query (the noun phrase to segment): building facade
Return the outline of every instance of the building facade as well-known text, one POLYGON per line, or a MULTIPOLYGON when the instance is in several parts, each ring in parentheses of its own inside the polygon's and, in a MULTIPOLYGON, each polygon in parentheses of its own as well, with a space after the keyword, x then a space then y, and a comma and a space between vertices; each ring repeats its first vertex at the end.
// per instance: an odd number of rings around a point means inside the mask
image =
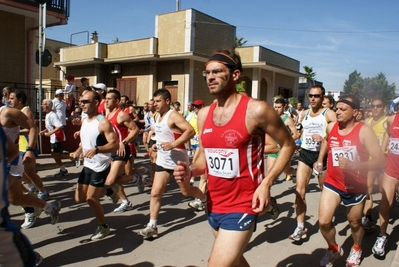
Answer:
MULTIPOLYGON (((236 34, 236 27, 193 9, 187 9, 169 13, 157 15, 155 19, 155 37, 110 44, 95 42, 85 45, 60 48, 60 60, 54 64, 60 67, 63 72, 76 78, 77 86, 81 86, 79 80, 83 76, 90 80, 90 84, 105 83, 108 88, 115 88, 127 95, 136 105, 141 105, 152 97, 152 93, 159 88, 166 88, 172 93, 172 101, 178 101, 184 104, 195 99, 202 99, 207 104, 212 103, 213 99, 208 90, 202 74, 205 62, 215 49, 226 47, 234 47, 236 34)), ((280 54, 260 46, 236 48, 241 56, 244 70, 241 79, 245 81, 247 94, 255 98, 265 100, 271 103, 274 95, 280 94, 287 98, 296 95, 298 86, 298 77, 303 76, 299 71, 299 61, 280 54)))

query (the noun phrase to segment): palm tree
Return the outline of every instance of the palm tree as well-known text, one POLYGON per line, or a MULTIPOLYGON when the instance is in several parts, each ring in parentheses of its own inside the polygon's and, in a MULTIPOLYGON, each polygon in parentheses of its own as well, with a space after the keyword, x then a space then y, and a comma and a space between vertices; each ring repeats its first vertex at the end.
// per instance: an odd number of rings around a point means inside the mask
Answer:
POLYGON ((242 38, 237 38, 236 36, 235 41, 235 47, 241 47, 245 45, 248 41, 241 37, 242 38))
POLYGON ((316 73, 314 72, 312 67, 307 66, 303 66, 303 68, 305 72, 305 77, 307 80, 307 84, 308 88, 314 86, 316 77, 316 73))
POLYGON ((315 81, 316 77, 316 72, 314 72, 312 67, 306 66, 303 67, 303 68, 305 72, 305 78, 306 78, 312 81, 315 81))

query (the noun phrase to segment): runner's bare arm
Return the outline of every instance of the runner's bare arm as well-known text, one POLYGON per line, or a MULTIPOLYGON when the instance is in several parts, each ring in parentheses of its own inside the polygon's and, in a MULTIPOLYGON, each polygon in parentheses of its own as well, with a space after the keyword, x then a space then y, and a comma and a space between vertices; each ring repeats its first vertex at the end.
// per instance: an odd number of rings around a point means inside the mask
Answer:
POLYGON ((168 124, 169 128, 173 131, 180 132, 181 134, 182 135, 173 142, 166 142, 161 144, 164 150, 170 150, 182 144, 183 144, 192 138, 195 134, 195 132, 191 125, 186 121, 182 115, 175 111, 173 111, 169 116, 168 124))

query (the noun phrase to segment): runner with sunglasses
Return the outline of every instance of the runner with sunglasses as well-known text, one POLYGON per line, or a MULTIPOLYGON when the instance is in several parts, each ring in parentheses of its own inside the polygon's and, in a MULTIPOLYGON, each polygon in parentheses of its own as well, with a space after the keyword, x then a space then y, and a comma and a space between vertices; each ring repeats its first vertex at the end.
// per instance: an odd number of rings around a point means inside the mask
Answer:
MULTIPOLYGON (((322 164, 324 171, 326 167, 327 158, 320 154, 320 152, 322 141, 326 134, 326 130, 328 123, 336 121, 336 115, 334 111, 327 108, 323 108, 322 104, 325 93, 325 88, 316 84, 310 90, 308 94, 310 105, 302 121, 303 130, 301 137, 302 144, 298 161, 295 197, 295 209, 297 220, 297 226, 293 233, 287 238, 297 241, 307 238, 307 230, 304 225, 307 205, 305 198, 306 192, 312 173, 312 169, 317 170, 317 164, 322 164)), ((320 188, 322 188, 325 175, 323 170, 323 174, 317 173, 320 188)))

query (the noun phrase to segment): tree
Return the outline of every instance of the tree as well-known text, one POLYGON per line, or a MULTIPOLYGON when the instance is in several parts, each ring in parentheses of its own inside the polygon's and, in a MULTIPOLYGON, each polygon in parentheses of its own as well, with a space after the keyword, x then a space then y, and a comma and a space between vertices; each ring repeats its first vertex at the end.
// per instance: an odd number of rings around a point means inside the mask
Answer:
POLYGON ((316 72, 314 72, 312 67, 307 66, 303 66, 303 68, 305 72, 305 78, 309 79, 311 81, 315 81, 316 79, 316 72))
POLYGON ((351 94, 356 96, 361 99, 363 99, 363 80, 361 76, 361 73, 355 70, 350 74, 348 80, 345 81, 343 89, 345 94, 351 94))
POLYGON ((345 94, 351 94, 356 96, 363 101, 366 105, 371 102, 372 99, 376 97, 381 97, 387 101, 391 100, 395 98, 396 84, 389 84, 384 73, 378 73, 375 77, 369 78, 371 77, 362 78, 360 73, 355 70, 355 71, 350 74, 348 80, 345 81, 343 89, 345 94))
POLYGON ((236 37, 235 40, 235 47, 243 47, 248 41, 241 37, 241 38, 236 37))

